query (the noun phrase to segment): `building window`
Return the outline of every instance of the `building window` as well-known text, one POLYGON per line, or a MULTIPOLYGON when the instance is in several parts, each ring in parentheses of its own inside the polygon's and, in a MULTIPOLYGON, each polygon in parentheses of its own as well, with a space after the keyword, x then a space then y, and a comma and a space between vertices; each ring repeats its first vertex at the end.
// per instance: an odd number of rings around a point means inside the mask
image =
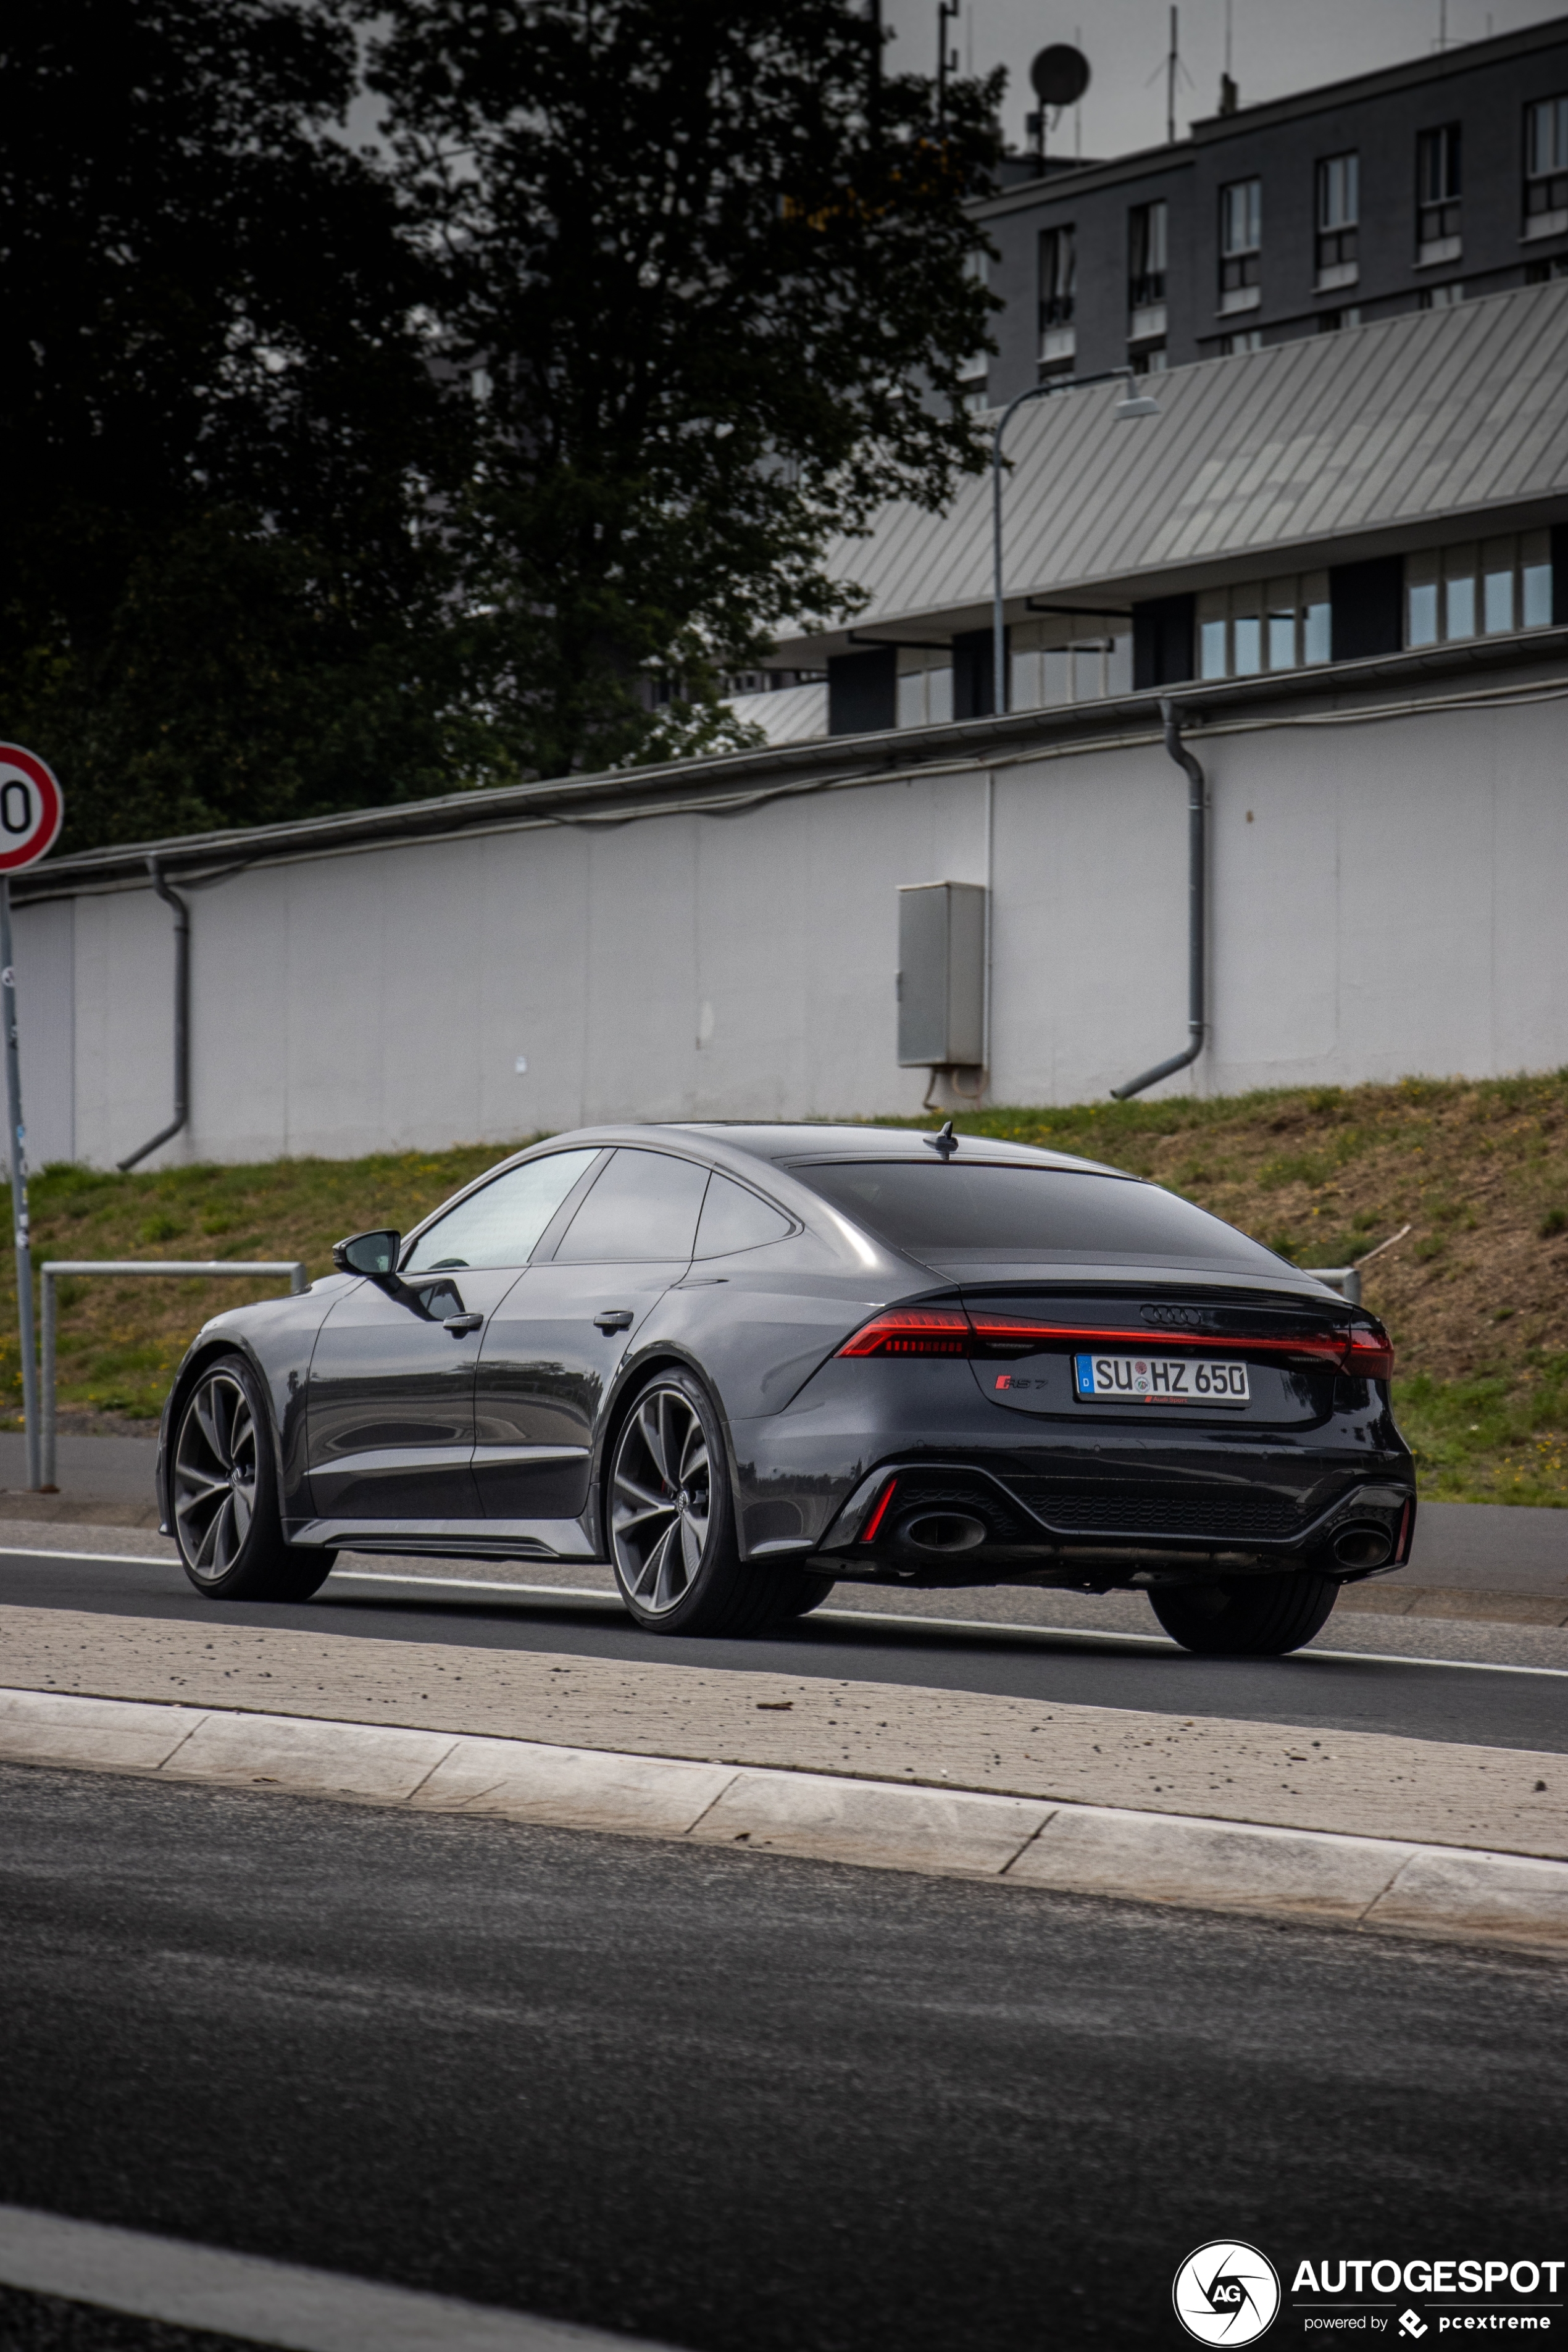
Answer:
POLYGON ((1424 310, 1440 310, 1455 306, 1464 299, 1464 285, 1458 281, 1425 287, 1418 294, 1418 308, 1424 310))
POLYGON ((1316 286, 1321 291, 1358 282, 1359 187, 1359 155, 1353 152, 1320 160, 1317 169, 1316 286))
POLYGON ((1417 264, 1426 265, 1457 257, 1460 252, 1461 126, 1453 122, 1417 135, 1417 264))
POLYGON ((1319 314, 1317 321, 1317 332, 1321 333, 1334 332, 1342 329, 1359 326, 1361 322, 1361 311, 1359 306, 1349 306, 1342 309, 1319 314))
POLYGON ((1132 691, 1132 641, 1129 622, 1109 623, 1105 615, 1057 614, 1015 625, 1010 634, 1010 709, 1047 709, 1097 700, 1132 691))
POLYGON ((1552 571, 1550 531, 1542 530, 1426 551, 1405 559, 1406 645, 1413 648, 1551 625, 1552 610, 1552 571))
POLYGON ((1132 208, 1129 215, 1129 358, 1140 374, 1165 365, 1167 240, 1168 207, 1163 200, 1132 208))
POLYGON ((1230 356, 1258 350, 1264 346, 1261 330, 1250 329, 1231 332, 1221 339, 1220 356, 1230 356))
POLYGON ((1568 94, 1531 104, 1526 108, 1524 210, 1524 236, 1551 236, 1568 228, 1568 94))
MULTIPOLYGON (((973 352, 963 362, 960 371, 963 403, 965 410, 973 414, 982 413, 988 407, 988 352, 982 347, 973 352)), ((983 247, 970 251, 967 264, 969 276, 984 288, 988 286, 990 254, 983 247)))
POLYGON ((1076 229, 1070 223, 1041 233, 1037 248, 1039 358, 1041 378, 1072 373, 1076 352, 1075 303, 1076 299, 1076 229))
POLYGON ((1168 205, 1162 201, 1133 207, 1129 215, 1129 310, 1133 312, 1154 306, 1163 306, 1166 297, 1168 205))
POLYGON ((1168 349, 1165 341, 1162 340, 1129 347, 1129 362, 1135 375, 1163 373, 1168 368, 1168 349))
POLYGON ((1220 191, 1220 310, 1226 312, 1258 308, 1261 300, 1260 274, 1261 182, 1256 178, 1228 184, 1220 191))
POLYGON ((1568 255, 1560 255, 1550 259, 1541 259, 1526 264, 1525 281, 1527 285, 1543 284, 1568 275, 1568 255))
POLYGON ((928 648, 901 648, 898 655, 896 722, 899 727, 913 727, 949 722, 953 713, 952 650, 946 646, 928 648))
POLYGON ((1321 572, 1200 593, 1197 605, 1199 674, 1204 679, 1246 677, 1326 663, 1331 657, 1331 619, 1328 573, 1321 572))

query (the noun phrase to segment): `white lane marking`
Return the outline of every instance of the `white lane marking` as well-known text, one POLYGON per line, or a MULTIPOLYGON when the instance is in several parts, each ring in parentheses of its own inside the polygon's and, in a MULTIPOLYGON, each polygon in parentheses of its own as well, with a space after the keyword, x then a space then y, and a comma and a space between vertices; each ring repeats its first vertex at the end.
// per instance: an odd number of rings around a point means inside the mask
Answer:
POLYGON ((16 1557, 47 1559, 65 1559, 102 1563, 135 1565, 179 1565, 177 1556, 172 1551, 166 1554, 126 1555, 89 1552, 54 1548, 31 1548, 0 1543, 0 1558, 16 1557))
MULTIPOLYGON (((1094 1629, 1009 1624, 1002 1622, 952 1619, 871 1611, 820 1609, 811 1613, 815 1622, 892 1629, 977 1633, 1026 1643, 1038 1640, 1089 1644, 1132 1645, 1188 1655, 1168 1636, 1094 1629)), ((335 1580, 392 1584, 406 1589, 429 1584, 495 1593, 594 1601, 619 1610, 619 1599, 600 1590, 513 1583, 489 1580, 400 1575, 390 1571, 334 1570, 335 1580)), ((1380 1651, 1341 1651, 1307 1648, 1290 1654, 1299 1660, 1385 1664, 1568 1679, 1568 1668, 1426 1657, 1380 1651)))
MULTIPOLYGON (((1169 1636, 1081 1628, 1016 1625, 980 1620, 960 1620, 855 1610, 820 1610, 813 1613, 817 1622, 977 1633, 1026 1643, 1039 1640, 1122 1647, 1131 1645, 1185 1654, 1169 1636)), ((405 1589, 427 1586, 532 1598, 591 1601, 619 1612, 623 1606, 616 1596, 598 1589, 516 1583, 489 1580, 336 1569, 333 1580, 393 1584, 405 1589)), ((1385 1664, 1568 1679, 1568 1668, 1443 1658, 1380 1651, 1344 1651, 1308 1648, 1290 1654, 1295 1660, 1385 1664)), ((178 1565, 177 1561, 153 1555, 115 1555, 0 1546, 0 1555, 133 1565, 178 1565)))
POLYGON ((649 2342, 515 2312, 11 2205, 0 2205, 0 2280, 14 2288, 296 2352, 658 2352, 649 2342))

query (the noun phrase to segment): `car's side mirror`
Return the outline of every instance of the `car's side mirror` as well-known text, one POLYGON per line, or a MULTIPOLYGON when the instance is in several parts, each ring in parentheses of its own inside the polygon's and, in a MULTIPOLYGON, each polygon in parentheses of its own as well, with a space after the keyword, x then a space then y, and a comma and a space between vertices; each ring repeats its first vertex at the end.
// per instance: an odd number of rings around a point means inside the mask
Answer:
POLYGON ((334 1243, 331 1252, 333 1264, 340 1272, 384 1279, 395 1276, 402 1241, 401 1233, 392 1229, 380 1229, 368 1232, 334 1243))

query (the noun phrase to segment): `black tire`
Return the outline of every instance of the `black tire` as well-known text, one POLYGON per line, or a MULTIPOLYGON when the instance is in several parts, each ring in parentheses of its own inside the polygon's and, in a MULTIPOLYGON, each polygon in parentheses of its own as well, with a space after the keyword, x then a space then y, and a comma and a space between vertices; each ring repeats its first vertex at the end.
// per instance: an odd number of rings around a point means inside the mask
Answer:
POLYGON ((676 1367, 655 1374, 634 1397, 610 1450, 605 1496, 607 1545, 620 1595, 631 1617, 645 1630, 667 1634, 747 1636, 779 1616, 780 1578, 741 1559, 722 1428, 717 1410, 700 1380, 676 1367))
POLYGON ((231 1352, 205 1365, 184 1398, 176 1424, 168 1466, 170 1518, 183 1567, 193 1584, 208 1599, 295 1602, 309 1598, 330 1574, 336 1554, 326 1549, 289 1548, 282 1537, 271 1417, 263 1384, 244 1355, 231 1352))
POLYGON ((1209 1656, 1279 1656, 1294 1650, 1311 1639, 1326 1622, 1337 1600, 1339 1581, 1309 1570, 1276 1575, 1230 1578, 1208 1583, 1153 1588, 1149 1596, 1156 1617, 1168 1633, 1190 1652, 1209 1656))
POLYGON ((836 1579, 804 1570, 785 1570, 778 1573, 775 1615, 780 1622, 803 1617, 819 1607, 834 1591, 836 1579))

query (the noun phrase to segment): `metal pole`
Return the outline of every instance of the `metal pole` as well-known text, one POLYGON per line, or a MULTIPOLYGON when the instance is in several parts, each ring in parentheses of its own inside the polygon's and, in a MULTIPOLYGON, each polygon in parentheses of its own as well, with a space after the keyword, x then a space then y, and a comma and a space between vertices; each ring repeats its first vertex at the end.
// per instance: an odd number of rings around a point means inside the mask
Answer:
POLYGON ((11 1182, 28 1488, 37 1492, 42 1483, 30 1235, 26 1182, 25 1132, 23 1122, 9 876, 0 874, 0 1024, 4 1024, 11 1182))
POLYGON ((58 1306, 56 1276, 47 1263, 40 1271, 41 1373, 41 1489, 45 1492, 58 1491, 57 1475, 56 1329, 58 1306))
POLYGON ((1126 1100, 1193 1063, 1202 1051, 1206 1037, 1206 781, 1203 768, 1182 740, 1182 712, 1170 698, 1163 698, 1160 704, 1165 748, 1171 759, 1183 768, 1189 781, 1188 824, 1189 855, 1188 905, 1189 1043, 1185 1049, 1141 1074, 1137 1078, 1111 1090, 1113 1098, 1126 1100))
POLYGON ((189 1111, 189 1076, 190 918, 188 906, 166 882, 155 855, 150 855, 146 861, 154 893, 174 909, 175 961, 174 1022, 174 1117, 168 1124, 117 1165, 121 1172, 127 1172, 184 1129, 189 1111))

